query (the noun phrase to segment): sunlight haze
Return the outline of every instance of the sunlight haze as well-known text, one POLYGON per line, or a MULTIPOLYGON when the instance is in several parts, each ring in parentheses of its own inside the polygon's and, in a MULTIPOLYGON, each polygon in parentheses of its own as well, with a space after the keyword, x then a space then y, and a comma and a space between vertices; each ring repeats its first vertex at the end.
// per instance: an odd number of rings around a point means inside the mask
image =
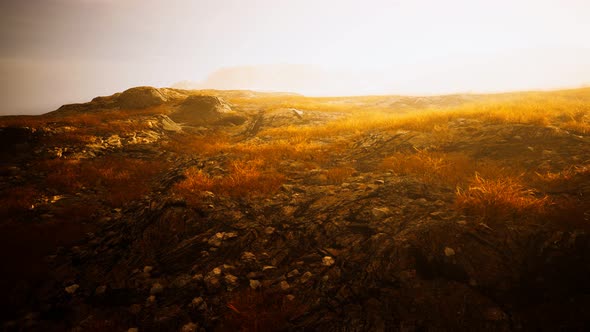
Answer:
POLYGON ((429 94, 461 92, 482 92, 579 87, 590 83, 590 2, 582 0, 498 0, 494 1, 382 0, 359 1, 339 0, 264 0, 166 1, 144 0, 8 0, 0 2, 0 89, 3 102, 0 114, 41 113, 53 110, 66 103, 87 101, 98 95, 108 95, 137 85, 172 86, 182 81, 186 87, 299 92, 310 95, 429 94))

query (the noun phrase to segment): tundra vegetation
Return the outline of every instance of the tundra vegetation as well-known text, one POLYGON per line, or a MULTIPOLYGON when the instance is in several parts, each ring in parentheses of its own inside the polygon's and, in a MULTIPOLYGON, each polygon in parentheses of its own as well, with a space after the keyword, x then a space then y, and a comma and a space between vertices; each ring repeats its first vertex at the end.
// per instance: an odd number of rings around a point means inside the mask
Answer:
MULTIPOLYGON (((27 310, 40 311, 54 296, 42 286, 52 272, 47 257, 70 257, 60 264, 85 271, 67 281, 87 287, 112 281, 114 289, 129 289, 120 276, 131 273, 129 264, 156 266, 161 276, 132 277, 139 290, 128 291, 132 298, 142 291, 160 294, 142 283, 159 282, 172 284, 173 274, 183 269, 195 275, 191 282, 204 283, 201 300, 193 300, 190 314, 176 315, 171 325, 160 325, 146 314, 167 309, 185 296, 170 294, 163 309, 140 303, 132 310, 150 322, 117 314, 87 304, 99 313, 82 321, 72 316, 66 324, 80 328, 126 328, 138 323, 153 329, 174 327, 188 319, 210 329, 253 331, 326 328, 331 320, 344 315, 358 329, 383 326, 452 329, 463 326, 441 308, 434 310, 433 321, 422 321, 415 316, 433 309, 426 304, 415 304, 419 314, 408 313, 384 299, 389 290, 402 299, 413 297, 417 278, 467 284, 477 291, 473 306, 461 319, 475 328, 508 330, 516 324, 544 327, 531 323, 536 314, 547 314, 542 304, 529 311, 517 278, 541 277, 556 283, 576 275, 585 276, 589 269, 571 265, 557 278, 530 256, 536 242, 546 254, 551 239, 572 244, 566 253, 582 265, 584 261, 574 235, 590 232, 590 89, 481 95, 468 94, 424 97, 386 96, 344 97, 313 97, 244 91, 188 90, 139 88, 130 93, 97 98, 90 103, 66 106, 42 116, 0 117, 0 134, 3 140, 0 189, 0 238, 2 258, 11 267, 0 287, 14 306, 3 311, 13 326, 21 326, 27 310), (335 309, 330 296, 343 303, 387 304, 376 311, 397 321, 382 323, 371 314, 353 311, 361 321, 335 309), (347 269, 362 265, 367 277, 358 283, 380 289, 381 295, 362 296, 344 281, 347 269), (103 261, 85 259, 80 268, 73 258, 87 244, 102 249, 103 261), (466 233, 487 249, 474 249, 473 256, 460 260, 456 247, 471 246, 460 241, 466 233), (263 269, 277 274, 272 282, 255 273, 252 256, 270 257, 263 269), (113 249, 108 241, 124 230, 134 238, 126 238, 128 249, 113 249), (184 254, 202 255, 202 263, 167 263, 162 251, 185 262, 184 254), (507 262, 479 269, 486 257, 506 257, 508 250, 516 251, 507 262), (394 253, 410 255, 413 263, 378 260, 394 253), (349 246, 368 246, 375 255, 365 257, 349 246), (390 289, 385 279, 371 274, 388 273, 399 285, 390 289), (224 273, 227 292, 219 290, 213 281, 224 273), (325 260, 305 266, 319 251, 325 260), (332 265, 335 256, 340 270, 322 270, 332 265), (308 243, 315 237, 334 243, 308 243), (256 241, 270 245, 264 253, 256 241), (527 261, 527 270, 513 267, 527 261), (110 266, 104 276, 98 266, 110 266), (311 250, 304 255, 288 250, 311 250), (209 296, 211 307, 202 307, 209 296), (226 267, 214 270, 215 262, 226 267), (509 292, 522 292, 510 298, 509 292), (313 315, 326 314, 323 320, 313 315)), ((542 301, 560 303, 562 295, 582 302, 580 309, 589 307, 573 290, 557 287, 560 295, 550 294, 542 301)), ((576 313, 570 320, 554 314, 551 327, 580 328, 576 313)), ((76 299, 61 299, 61 310, 76 299)), ((465 300, 473 294, 460 288, 465 300)), ((35 324, 49 324, 44 317, 35 324)))

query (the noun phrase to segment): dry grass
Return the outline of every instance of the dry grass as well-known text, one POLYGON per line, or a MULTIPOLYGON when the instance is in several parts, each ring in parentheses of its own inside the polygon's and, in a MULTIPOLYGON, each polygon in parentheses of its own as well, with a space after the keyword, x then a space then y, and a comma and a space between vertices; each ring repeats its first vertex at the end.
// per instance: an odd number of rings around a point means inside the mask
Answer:
POLYGON ((176 193, 186 198, 190 202, 198 202, 198 198, 206 191, 210 191, 217 194, 235 197, 253 197, 266 196, 275 193, 285 181, 285 176, 271 168, 267 168, 265 164, 262 160, 252 160, 246 161, 238 160, 230 163, 228 173, 222 176, 211 176, 197 168, 190 168, 185 173, 185 179, 175 185, 174 190, 176 193))
MULTIPOLYGON (((362 102, 364 97, 359 97, 359 103, 333 103, 329 105, 340 105, 337 110, 347 114, 343 119, 335 120, 320 126, 292 126, 268 129, 261 132, 261 136, 280 138, 299 136, 306 138, 332 137, 342 135, 356 135, 373 130, 386 130, 393 131, 401 129, 439 134, 443 139, 449 139, 448 132, 445 128, 449 121, 461 118, 477 119, 485 123, 505 124, 510 123, 538 125, 543 126, 552 125, 562 128, 584 133, 590 132, 590 96, 589 89, 579 89, 545 93, 541 92, 533 92, 476 96, 472 100, 454 105, 439 104, 428 107, 418 107, 401 112, 397 106, 390 107, 382 106, 377 107, 363 106, 362 102)), ((315 108, 310 105, 306 109, 323 110, 321 104, 315 108)), ((312 99, 306 101, 311 104, 312 99)))
POLYGON ((576 193, 582 185, 590 181, 590 164, 585 162, 584 164, 572 165, 558 172, 535 172, 533 176, 529 176, 531 183, 547 192, 568 193, 576 193))
POLYGON ((245 290, 234 295, 227 304, 228 310, 225 315, 219 330, 224 331, 256 332, 269 331, 282 331, 289 329, 289 322, 301 316, 308 310, 308 306, 296 299, 290 300, 280 294, 266 291, 261 291, 245 290))
POLYGON ((326 176, 328 184, 333 184, 335 185, 343 183, 346 179, 353 175, 356 171, 353 167, 336 167, 325 170, 324 174, 326 175, 326 176))
POLYGON ((499 179, 488 180, 476 174, 469 186, 466 190, 457 188, 455 206, 460 210, 470 215, 479 217, 487 221, 524 220, 537 217, 546 213, 552 201, 546 196, 540 196, 535 190, 526 188, 519 179, 507 177, 499 179))
POLYGON ((276 167, 281 161, 290 160, 301 160, 305 161, 314 160, 318 161, 322 160, 322 151, 326 147, 316 142, 296 136, 281 139, 277 139, 246 141, 234 141, 226 135, 216 133, 205 136, 178 135, 167 143, 166 149, 177 153, 190 154, 196 154, 207 157, 223 154, 233 154, 241 159, 248 160, 264 159, 267 164, 271 164, 276 167))
POLYGON ((411 175, 415 176, 422 181, 428 183, 442 183, 454 186, 464 183, 476 172, 477 168, 483 169, 490 174, 493 167, 488 163, 478 162, 461 153, 455 153, 433 152, 423 149, 417 149, 416 152, 411 154, 398 152, 384 159, 380 166, 381 169, 390 171, 400 175, 411 175))
POLYGON ((62 159, 46 160, 38 164, 35 168, 46 173, 44 184, 49 191, 62 194, 73 194, 85 188, 104 192, 104 198, 107 204, 114 207, 119 207, 130 201, 140 198, 149 192, 151 181, 168 166, 165 162, 111 156, 89 160, 84 159, 78 160, 66 160, 62 159))
POLYGON ((39 189, 31 185, 27 185, 22 187, 12 188, 1 193, 0 194, 0 201, 2 202, 0 205, 0 218, 3 222, 19 216, 24 212, 32 208, 35 202, 35 200, 41 196, 39 189))
MULTIPOLYGON (((316 98, 267 94, 245 97, 244 93, 218 92, 237 108, 269 110, 291 108, 338 113, 338 119, 317 125, 296 125, 262 130, 254 140, 238 141, 226 134, 212 133, 199 137, 188 135, 179 135, 170 140, 165 149, 181 154, 196 154, 203 157, 211 157, 222 154, 236 161, 225 166, 228 170, 226 174, 214 176, 198 169, 187 170, 186 179, 175 186, 177 193, 190 197, 204 191, 233 196, 265 196, 274 193, 294 166, 323 168, 328 183, 340 184, 354 172, 354 168, 333 163, 334 157, 343 152, 346 143, 370 132, 393 132, 405 130, 427 133, 442 146, 457 139, 449 123, 460 118, 478 120, 469 125, 476 131, 478 124, 526 124, 544 126, 551 125, 579 133, 590 133, 590 88, 549 92, 534 92, 473 96, 441 96, 417 98, 409 97, 380 96, 331 98, 316 98)), ((507 166, 497 161, 477 160, 460 153, 445 153, 440 151, 418 150, 410 153, 394 153, 383 161, 379 168, 403 175, 412 175, 427 183, 440 183, 455 187, 469 188, 458 192, 458 200, 474 211, 477 199, 486 206, 492 203, 483 199, 496 189, 498 197, 501 190, 530 199, 537 196, 524 189, 524 179, 528 179, 528 187, 542 188, 543 192, 564 187, 574 190, 585 178, 587 166, 576 166, 557 173, 542 173, 533 181, 532 171, 522 177, 517 177, 525 172, 519 167, 507 166)), ((109 204, 118 205, 141 196, 148 190, 146 185, 162 165, 135 160, 116 161, 115 159, 103 158, 93 161, 48 161, 45 167, 47 187, 59 192, 73 193, 84 188, 98 188, 109 192, 109 204)), ((72 131, 55 135, 54 141, 62 145, 88 143, 96 134, 144 130, 147 125, 140 116, 169 113, 168 105, 142 110, 102 110, 67 116, 3 118, 0 126, 15 125, 38 127, 51 123, 73 127, 72 131)), ((480 211, 490 212, 481 206, 480 211)))

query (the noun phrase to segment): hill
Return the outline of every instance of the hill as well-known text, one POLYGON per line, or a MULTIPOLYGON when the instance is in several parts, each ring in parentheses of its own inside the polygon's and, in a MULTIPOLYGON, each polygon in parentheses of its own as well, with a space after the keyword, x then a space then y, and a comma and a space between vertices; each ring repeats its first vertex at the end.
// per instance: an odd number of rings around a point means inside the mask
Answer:
POLYGON ((582 330, 590 312, 590 136, 590 89, 486 95, 319 97, 249 91, 195 90, 137 87, 83 104, 67 105, 41 116, 0 117, 0 218, 0 254, 6 268, 0 286, 4 299, 0 316, 5 330, 83 331, 122 330, 137 327, 141 331, 290 331, 294 330, 359 331, 477 330, 502 331, 547 329, 582 330))

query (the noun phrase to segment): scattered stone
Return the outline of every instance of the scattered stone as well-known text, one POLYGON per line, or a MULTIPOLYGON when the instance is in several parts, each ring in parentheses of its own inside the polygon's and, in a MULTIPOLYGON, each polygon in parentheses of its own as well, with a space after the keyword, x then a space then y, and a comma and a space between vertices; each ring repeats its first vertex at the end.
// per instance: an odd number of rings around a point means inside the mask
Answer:
POLYGON ((414 199, 414 203, 418 204, 419 205, 424 206, 428 205, 428 200, 424 198, 419 198, 415 200, 414 199))
POLYGON ((182 326, 182 327, 180 331, 183 332, 195 332, 197 331, 199 326, 195 323, 191 322, 182 326))
POLYGON ((275 266, 266 265, 268 266, 263 266, 263 267, 262 271, 266 271, 269 270, 278 268, 275 266))
POLYGON ((165 115, 159 115, 158 117, 160 121, 163 130, 174 132, 178 132, 182 131, 182 127, 175 122, 167 116, 165 115))
POLYGON ((156 300, 156 296, 155 295, 151 295, 147 298, 146 303, 146 305, 150 306, 151 305, 155 304, 156 300))
POLYGON ((171 286, 178 288, 180 288, 184 287, 191 282, 192 278, 190 275, 186 274, 181 274, 172 282, 171 286))
POLYGON ((223 239, 226 240, 226 239, 230 239, 238 237, 238 233, 236 232, 226 232, 228 233, 223 233, 224 235, 223 239))
POLYGON ((205 310, 207 306, 203 298, 201 297, 195 297, 191 302, 189 306, 198 310, 205 310))
POLYGON ((281 289, 281 290, 285 291, 291 288, 290 287, 290 286, 288 282, 286 281, 281 281, 279 285, 281 289))
POLYGON ((330 256, 324 256, 322 260, 322 265, 327 267, 332 266, 335 262, 335 260, 330 256))
POLYGON ((449 247, 445 247, 444 250, 444 252, 445 256, 450 257, 450 256, 454 256, 455 254, 455 250, 449 247))
POLYGON ((107 286, 105 285, 100 285, 102 286, 98 286, 95 290, 95 295, 102 295, 106 292, 107 286))
POLYGON ((151 266, 146 266, 143 268, 143 272, 147 274, 151 273, 153 269, 153 267, 151 266))
POLYGON ((293 301, 296 297, 294 295, 290 294, 286 295, 285 298, 289 301, 293 301))
POLYGON ((388 217, 391 213, 390 209, 386 207, 382 207, 378 208, 376 207, 371 210, 373 217, 380 219, 388 217))
POLYGON ((247 262, 254 261, 256 260, 256 256, 251 252, 244 252, 241 256, 241 258, 242 260, 247 262))
POLYGON ((444 212, 439 211, 435 211, 435 212, 430 213, 430 216, 434 218, 440 219, 444 216, 444 212))
POLYGON ((78 284, 75 284, 65 287, 65 291, 69 294, 73 294, 78 290, 80 286, 78 284))
POLYGON ((376 180, 375 179, 374 184, 381 185, 385 184, 385 181, 383 180, 376 180))
POLYGON ((216 233, 214 236, 209 239, 208 244, 215 247, 218 247, 222 245, 223 237, 223 233, 216 233))
POLYGON ((485 223, 482 222, 478 224, 478 225, 488 231, 493 231, 493 228, 492 228, 485 223))
POLYGON ((269 227, 271 226, 265 228, 265 234, 270 235, 271 235, 275 232, 275 228, 273 227, 269 227))
POLYGON ((246 277, 250 279, 259 279, 264 277, 264 274, 260 271, 252 271, 247 274, 246 277))
POLYGON ((404 282, 408 282, 416 278, 416 274, 417 274, 415 269, 409 269, 411 270, 407 270, 401 271, 399 276, 401 281, 404 282))
POLYGON ((135 327, 131 327, 133 328, 130 328, 126 331, 129 332, 139 332, 139 329, 135 327))
POLYGON ((497 307, 490 307, 485 310, 483 314, 484 314, 485 319, 491 321, 499 321, 506 320, 508 317, 506 313, 501 309, 497 307))
POLYGON ((228 264, 223 264, 223 271, 226 271, 235 270, 236 267, 232 265, 228 264))
POLYGON ((204 281, 206 285, 209 290, 214 290, 220 287, 221 286, 219 278, 210 276, 206 277, 205 277, 204 281))
POLYGON ((313 276, 311 272, 307 271, 309 272, 305 272, 300 279, 300 283, 304 283, 308 282, 311 278, 313 276))
POLYGON ((228 287, 233 289, 233 288, 237 287, 238 283, 238 278, 235 276, 230 274, 226 274, 224 278, 225 281, 228 287))
POLYGON ((159 294, 163 292, 164 288, 160 283, 157 282, 153 284, 150 290, 150 294, 153 295, 159 294))
POLYGON ((215 247, 219 247, 222 245, 223 241, 234 238, 238 237, 238 233, 234 232, 218 232, 212 237, 208 240, 208 244, 215 247))
POLYGON ((292 108, 294 109, 291 109, 291 110, 296 117, 300 119, 303 119, 304 111, 296 109, 292 108))
POLYGON ((249 281, 249 285, 251 289, 255 290, 261 287, 261 285, 260 281, 254 279, 250 279, 249 281))
POLYGON ((291 271, 287 274, 287 278, 291 278, 299 275, 300 274, 299 270, 295 269, 291 271))

